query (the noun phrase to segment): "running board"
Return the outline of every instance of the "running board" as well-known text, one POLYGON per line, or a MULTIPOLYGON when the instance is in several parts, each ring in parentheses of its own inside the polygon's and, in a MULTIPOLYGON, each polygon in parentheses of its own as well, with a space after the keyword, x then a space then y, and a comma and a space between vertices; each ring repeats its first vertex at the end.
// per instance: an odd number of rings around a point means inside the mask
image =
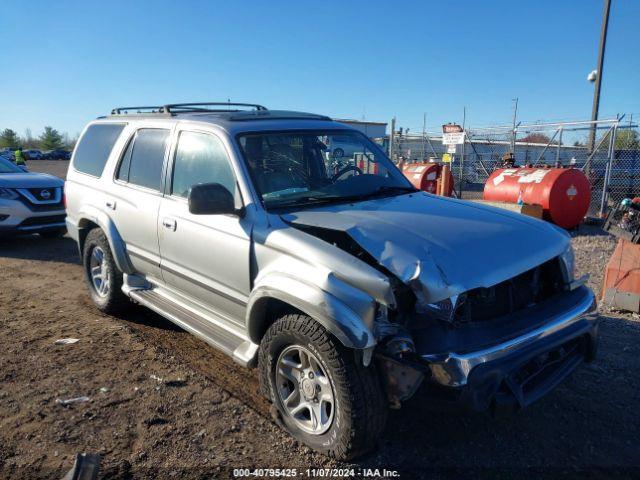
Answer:
POLYGON ((162 292, 158 291, 157 287, 152 289, 143 289, 129 288, 125 285, 122 290, 133 300, 150 309, 203 340, 215 348, 233 357, 234 361, 245 367, 255 365, 256 354, 259 346, 240 334, 223 327, 215 320, 184 307, 178 304, 162 292))

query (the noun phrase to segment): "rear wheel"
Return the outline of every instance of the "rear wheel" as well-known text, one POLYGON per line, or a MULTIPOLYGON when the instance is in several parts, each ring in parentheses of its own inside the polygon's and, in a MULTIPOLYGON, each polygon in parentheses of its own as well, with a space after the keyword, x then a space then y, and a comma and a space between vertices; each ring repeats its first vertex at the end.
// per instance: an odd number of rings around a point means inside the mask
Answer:
POLYGON ((85 241, 83 249, 83 263, 86 281, 93 302, 103 312, 109 314, 118 313, 131 304, 129 299, 122 291, 123 275, 117 268, 107 239, 103 231, 97 228, 90 231, 85 241))
POLYGON ((387 411, 387 402, 374 366, 365 367, 354 351, 346 348, 312 318, 302 314, 291 314, 281 318, 271 325, 261 343, 259 354, 259 367, 263 392, 267 394, 278 413, 279 423, 294 437, 314 449, 339 459, 348 459, 372 449, 385 426, 387 411))

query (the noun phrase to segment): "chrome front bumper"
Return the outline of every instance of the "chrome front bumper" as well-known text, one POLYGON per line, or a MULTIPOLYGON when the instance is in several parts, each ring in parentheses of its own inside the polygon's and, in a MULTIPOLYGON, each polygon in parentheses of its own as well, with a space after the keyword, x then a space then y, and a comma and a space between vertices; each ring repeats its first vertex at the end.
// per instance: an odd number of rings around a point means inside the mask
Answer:
POLYGON ((421 355, 422 359, 427 362, 432 374, 432 380, 441 385, 448 387, 462 387, 468 384, 469 378, 474 368, 487 364, 504 362, 509 363, 509 358, 513 357, 515 362, 525 361, 519 353, 534 350, 538 352, 548 344, 550 349, 559 343, 565 342, 590 332, 595 339, 595 332, 597 324, 596 301, 593 293, 587 287, 579 287, 581 295, 579 300, 569 309, 554 314, 542 325, 524 334, 490 347, 466 353, 426 354, 421 355))

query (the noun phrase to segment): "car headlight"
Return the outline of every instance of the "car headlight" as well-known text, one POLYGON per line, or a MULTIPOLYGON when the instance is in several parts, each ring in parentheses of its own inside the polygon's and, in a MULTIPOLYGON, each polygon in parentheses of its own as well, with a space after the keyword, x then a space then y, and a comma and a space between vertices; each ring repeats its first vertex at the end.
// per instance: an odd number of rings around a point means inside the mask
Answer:
POLYGON ((575 258, 574 251, 570 243, 565 250, 560 256, 564 266, 567 277, 567 281, 572 282, 575 277, 575 258))
POLYGON ((0 199, 11 200, 18 198, 18 194, 14 191, 12 189, 6 188, 1 188, 0 186, 0 199))

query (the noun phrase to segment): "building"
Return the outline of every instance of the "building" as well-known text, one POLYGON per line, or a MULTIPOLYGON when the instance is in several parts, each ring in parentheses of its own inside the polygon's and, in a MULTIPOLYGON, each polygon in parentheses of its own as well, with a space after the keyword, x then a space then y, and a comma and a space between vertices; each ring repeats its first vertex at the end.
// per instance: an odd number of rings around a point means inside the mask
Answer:
POLYGON ((360 131, 366 135, 370 138, 384 138, 386 135, 387 122, 374 122, 361 120, 343 119, 333 119, 336 121, 347 125, 360 131))

